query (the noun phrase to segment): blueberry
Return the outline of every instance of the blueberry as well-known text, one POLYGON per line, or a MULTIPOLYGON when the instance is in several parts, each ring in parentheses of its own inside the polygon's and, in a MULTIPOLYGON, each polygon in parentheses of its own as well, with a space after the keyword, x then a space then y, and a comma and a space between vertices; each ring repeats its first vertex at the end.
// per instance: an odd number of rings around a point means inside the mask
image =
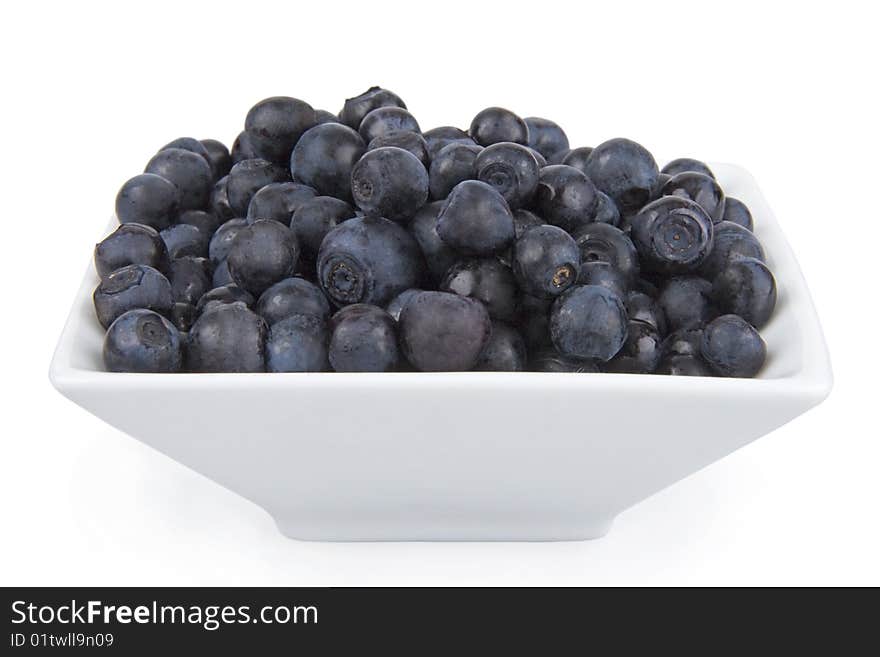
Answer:
POLYGON ((696 172, 710 177, 714 179, 714 175, 710 168, 704 162, 690 158, 680 158, 671 161, 661 169, 661 172, 671 177, 684 172, 696 172))
POLYGON ((577 244, 571 236, 557 226, 541 225, 527 228, 516 241, 512 254, 512 268, 517 281, 524 292, 532 296, 548 298, 556 297, 576 282, 580 271, 580 256, 577 244))
POLYGON ((515 209, 529 202, 537 188, 539 177, 539 166, 534 156, 528 148, 518 144, 507 142, 500 142, 483 149, 476 157, 475 166, 478 179, 492 186, 504 197, 511 209, 515 209))
POLYGON ((559 163, 574 167, 587 175, 587 162, 589 157, 593 150, 593 147, 579 147, 574 149, 569 150, 559 163))
POLYGON ((398 107, 381 107, 370 111, 363 119, 358 129, 358 131, 366 144, 375 139, 384 136, 393 131, 402 131, 421 132, 418 122, 406 109, 398 107))
POLYGON ((179 206, 181 210, 202 209, 207 206, 214 181, 210 166, 205 158, 189 151, 177 148, 171 148, 159 152, 150 160, 145 169, 145 173, 156 174, 165 178, 175 185, 179 192, 179 206))
POLYGON ((249 110, 245 123, 245 130, 249 135, 252 144, 259 157, 286 166, 290 161, 291 152, 302 135, 316 124, 315 110, 306 102, 290 97, 271 97, 261 101, 249 110))
POLYGON ((670 356, 661 358, 661 359, 654 373, 677 376, 713 376, 713 373, 706 362, 699 356, 670 356))
POLYGON ((288 226, 296 209, 305 202, 316 197, 317 193, 315 189, 307 185, 293 182, 285 182, 283 183, 271 183, 258 190, 252 197, 248 207, 247 216, 249 224, 259 219, 273 220, 288 226))
POLYGON ((416 214, 408 226, 410 232, 418 243, 424 258, 429 275, 435 282, 439 282, 448 270, 458 258, 458 254, 441 239, 437 231, 437 218, 443 206, 442 200, 424 205, 416 214))
POLYGON ((276 283, 264 291, 257 302, 256 310, 270 326, 293 315, 312 315, 324 321, 330 317, 330 306, 326 298, 318 287, 305 279, 296 277, 285 279, 276 283))
POLYGON ((442 149, 453 143, 457 143, 466 145, 477 146, 476 142, 464 131, 458 128, 450 126, 443 126, 423 132, 423 136, 427 145, 430 158, 432 161, 442 149))
POLYGON ((519 239, 525 231, 530 227, 544 225, 545 222, 533 212, 522 208, 520 208, 513 211, 514 220, 515 238, 519 239))
POLYGON ((233 241, 227 257, 227 261, 231 277, 238 286, 256 296, 261 294, 273 284, 293 275, 299 256, 299 246, 293 234, 288 227, 272 220, 261 219, 240 230, 233 241))
POLYGON ((708 278, 713 278, 733 260, 743 257, 755 258, 764 262, 765 258, 764 251, 759 241, 748 229, 729 221, 722 221, 714 226, 714 234, 712 251, 701 266, 701 273, 708 278))
POLYGON ((172 260, 180 257, 189 256, 203 257, 208 255, 208 251, 210 238, 195 226, 190 224, 175 224, 161 231, 160 235, 165 243, 169 256, 172 260))
POLYGON ((644 294, 652 299, 656 300, 659 296, 660 291, 658 285, 658 281, 654 280, 649 280, 643 277, 638 277, 632 285, 632 290, 639 292, 644 294))
POLYGON ((553 304, 550 317, 550 331, 553 344, 561 355, 567 358, 608 361, 618 353, 625 343, 627 336, 627 318, 624 303, 618 295, 604 287, 589 285, 577 285, 564 292, 553 304))
POLYGON ((422 279, 424 266, 418 244, 405 229, 391 221, 380 217, 357 217, 344 222, 330 231, 324 239, 318 253, 317 269, 319 284, 330 300, 339 305, 358 303, 369 303, 382 306, 403 290, 418 286, 422 279))
POLYGON ((514 240, 515 232, 511 210, 501 194, 493 187, 480 181, 469 180, 458 184, 449 195, 439 213, 437 221, 437 231, 442 240, 451 247, 463 253, 473 255, 489 255, 502 251, 514 240))
POLYGON ((568 231, 573 231, 585 223, 592 221, 598 204, 597 189, 584 173, 568 165, 550 165, 541 169, 532 208, 546 221, 568 231))
POLYGON ((680 276, 669 279, 664 285, 658 298, 658 303, 667 319, 669 330, 674 330, 702 325, 709 321, 718 314, 710 299, 712 287, 712 283, 697 276, 680 276))
POLYGON ((529 137, 528 128, 525 121, 511 111, 498 107, 491 107, 481 111, 475 116, 470 125, 469 134, 474 141, 484 147, 501 142, 512 142, 527 145, 529 137))
POLYGON ((564 149, 564 150, 557 152, 546 158, 548 165, 553 164, 563 164, 566 156, 570 153, 572 149, 564 149))
POLYGON ((128 265, 137 264, 150 266, 162 272, 168 271, 169 259, 168 252, 162 237, 154 228, 139 224, 124 224, 95 246, 94 259, 97 272, 100 277, 104 278, 114 271, 128 265))
POLYGON ((617 204, 612 201, 610 195, 597 191, 595 197, 599 200, 596 204, 596 211, 592 218, 594 222, 600 224, 607 224, 611 226, 620 226, 620 210, 617 209, 617 204))
POLYGON ((233 241, 238 232, 248 226, 247 220, 240 218, 229 220, 220 226, 213 235, 209 244, 209 255, 212 262, 216 268, 227 257, 233 241))
POLYGON ((191 225, 197 228, 202 234, 210 239, 222 223, 222 219, 217 215, 212 212, 201 210, 190 210, 181 214, 178 219, 178 223, 191 225))
POLYGON ((167 373, 180 371, 182 364, 182 351, 179 333, 173 324, 157 313, 146 309, 134 309, 126 312, 117 318, 110 326, 104 340, 103 349, 103 358, 106 370, 112 372, 167 373))
POLYGON ((171 284, 172 297, 175 302, 183 302, 188 304, 195 305, 203 295, 212 288, 212 273, 209 261, 203 257, 185 256, 172 260, 170 267, 169 280, 171 284))
POLYGON ((313 315, 294 314, 278 322, 270 325, 266 342, 266 368, 268 372, 320 372, 329 370, 327 346, 327 330, 325 321, 313 315))
POLYGON ((561 127, 553 121, 538 117, 528 117, 524 121, 528 129, 528 145, 547 158, 563 150, 569 150, 569 139, 561 127))
POLYGON ((723 221, 730 222, 741 226, 750 231, 753 231, 753 219, 751 213, 746 205, 737 198, 726 196, 723 217, 723 221))
POLYGON ((147 173, 138 175, 128 180, 119 191, 115 204, 116 216, 121 224, 134 223, 145 225, 160 230, 168 226, 176 219, 179 209, 179 191, 173 183, 159 175, 147 173))
POLYGON ((345 307, 337 312, 330 321, 329 361, 334 370, 338 372, 382 372, 393 371, 397 366, 399 359, 395 321, 384 309, 368 304, 354 304, 345 307))
POLYGON ((365 153, 355 165, 351 175, 351 189, 355 203, 363 212, 399 222, 407 222, 428 199, 428 174, 421 162, 409 152, 395 147, 383 147, 365 153))
POLYGON ((712 297, 721 312, 738 315, 757 328, 764 327, 772 314, 776 304, 777 294, 775 279, 770 271, 764 263, 754 258, 740 258, 729 262, 713 281, 712 297))
POLYGON ((459 261, 450 268, 439 287, 441 291, 454 293, 484 302, 491 319, 513 321, 517 308, 518 289, 513 273, 510 269, 495 258, 470 258, 459 261))
POLYGON ((316 120, 316 125, 328 123, 340 123, 339 118, 337 115, 330 112, 326 110, 322 110, 318 109, 320 110, 315 110, 316 120))
POLYGON ((231 284, 235 284, 229 272, 227 260, 224 259, 214 266, 214 269, 212 279, 212 288, 217 288, 231 284))
POLYGON ((290 167, 293 179, 312 187, 322 195, 333 196, 351 203, 351 176, 354 166, 363 155, 366 149, 365 142, 355 130, 338 123, 325 123, 317 126, 305 133, 293 150, 290 160, 290 167))
POLYGON ((581 262, 580 272, 577 278, 578 285, 591 285, 604 287, 625 299, 629 290, 629 280, 625 274, 608 262, 599 261, 581 262))
POLYGON ((661 354, 661 338, 656 328, 649 324, 635 320, 630 320, 627 329, 627 337, 623 347, 605 366, 605 371, 617 373, 652 373, 657 368, 661 354))
POLYGON ((703 326, 679 329, 670 334, 665 338, 661 348, 662 358, 665 359, 673 357, 700 357, 703 332, 703 326))
POLYGON ((339 113, 339 120, 349 127, 357 130, 365 116, 372 110, 382 107, 399 107, 406 110, 406 106, 402 99, 391 91, 374 86, 358 96, 346 100, 343 108, 339 113))
POLYGON ((702 207, 690 200, 674 196, 667 196, 647 204, 631 221, 631 236, 644 265, 649 269, 667 274, 680 274, 694 271, 707 259, 713 247, 713 221, 702 207))
POLYGON ((237 216, 242 217, 246 215, 250 201, 257 191, 268 184, 276 182, 286 182, 290 179, 288 170, 278 165, 263 159, 248 159, 235 164, 231 170, 227 179, 227 197, 230 206, 237 216))
POLYGON ((235 213, 229 204, 227 184, 229 176, 225 176, 216 182, 212 189, 209 204, 210 211, 218 217, 222 221, 227 221, 235 217, 235 213))
POLYGON ((164 315, 170 311, 173 303, 171 286, 167 278, 154 268, 144 265, 128 265, 111 273, 102 280, 94 292, 93 299, 97 317, 102 326, 106 328, 118 317, 129 310, 140 308, 152 310, 164 315))
POLYGON ((173 149, 180 149, 188 151, 198 155, 206 161, 211 169, 212 173, 212 178, 216 180, 217 176, 215 175, 209 154, 206 148, 199 140, 189 137, 181 137, 170 142, 160 149, 160 152, 166 150, 173 149))
POLYGON ((655 201, 663 196, 663 188, 673 176, 661 172, 658 176, 656 184, 650 200, 655 201))
POLYGON ((549 316, 554 298, 545 299, 526 294, 522 294, 520 298, 518 318, 516 326, 526 342, 529 352, 536 352, 548 349, 553 349, 549 328, 549 316))
POLYGON ((530 371, 556 373, 597 373, 600 371, 597 365, 593 361, 585 360, 575 360, 563 357, 553 349, 548 349, 539 353, 531 362, 529 366, 530 371))
POLYGON ((766 346, 758 331, 742 318, 736 315, 722 315, 708 324, 703 333, 701 348, 701 354, 710 367, 720 375, 730 377, 753 377, 759 372, 766 358, 766 346))
POLYGON ((247 132, 243 131, 237 137, 233 143, 230 153, 233 165, 245 160, 252 159, 259 159, 260 156, 255 148, 251 137, 247 132))
POLYGON ((217 306, 235 303, 244 303, 247 307, 251 307, 254 302, 253 296, 233 283, 223 286, 214 288, 203 295, 199 300, 197 304, 197 313, 202 314, 217 306))
POLYGON ((385 310, 395 321, 399 321, 403 309, 410 299, 417 294, 424 291, 416 288, 410 288, 398 294, 386 305, 385 310))
POLYGON ((578 246, 580 254, 580 262, 584 263, 597 262, 607 262, 622 273, 629 283, 633 283, 640 274, 640 265, 637 251, 630 238, 621 230, 608 224, 600 223, 590 223, 583 226, 573 233, 573 237, 578 246))
POLYGON ((405 306, 400 317, 400 343, 407 360, 420 371, 470 371, 477 363, 491 335, 491 321, 483 303, 459 295, 442 292, 421 292, 413 297, 405 306))
POLYGON ((263 319, 253 312, 242 302, 215 305, 206 309, 192 327, 188 335, 187 354, 188 370, 195 372, 264 372, 266 368, 265 354, 267 327, 263 319))
POLYGON ((725 203, 725 198, 722 188, 714 179, 704 174, 693 172, 683 172, 674 176, 663 186, 662 191, 663 196, 675 196, 692 200, 704 209, 714 223, 719 223, 723 218, 725 203))
POLYGON ((662 336, 666 334, 666 321, 662 310, 659 305, 653 298, 642 292, 635 290, 631 290, 627 296, 625 302, 628 318, 632 321, 639 321, 647 324, 651 326, 662 336))
POLYGON ((195 322, 199 314, 196 307, 188 303, 180 302, 175 302, 172 307, 169 313, 168 318, 181 333, 187 333, 195 322))
POLYGON ((422 164, 427 169, 430 165, 430 157, 427 145, 424 138, 421 134, 407 130, 392 130, 381 136, 376 137, 371 140, 368 145, 368 150, 374 150, 378 148, 389 146, 401 148, 413 154, 422 164))
POLYGON ((445 200, 454 187, 463 181, 476 179, 477 175, 476 166, 477 157, 483 149, 475 144, 453 142, 439 151, 432 159, 429 174, 429 186, 431 197, 436 200, 445 200))
POLYGON ((213 173, 215 180, 225 177, 231 169, 233 162, 229 149, 220 141, 212 139, 205 139, 200 141, 206 152, 206 156, 213 173))
POLYGON ((529 147, 525 147, 532 155, 535 159, 538 164, 539 169, 544 167, 548 165, 547 159, 539 152, 529 147))
POLYGON ((477 371, 512 372, 525 370, 527 363, 527 355, 525 343, 522 337, 514 328, 502 322, 494 321, 492 325, 490 338, 483 350, 474 368, 477 371))
POLYGON ((310 263, 314 264, 321 243, 328 232, 343 222, 355 216, 355 209, 346 202, 337 198, 329 196, 319 196, 304 202, 297 207, 290 222, 290 227, 296 237, 301 249, 301 257, 305 257, 310 263))
POLYGON ((586 174, 598 189, 610 196, 615 202, 623 214, 638 210, 650 200, 659 173, 657 165, 651 153, 641 145, 628 139, 616 138, 605 142, 594 148, 588 158, 586 165, 586 174))

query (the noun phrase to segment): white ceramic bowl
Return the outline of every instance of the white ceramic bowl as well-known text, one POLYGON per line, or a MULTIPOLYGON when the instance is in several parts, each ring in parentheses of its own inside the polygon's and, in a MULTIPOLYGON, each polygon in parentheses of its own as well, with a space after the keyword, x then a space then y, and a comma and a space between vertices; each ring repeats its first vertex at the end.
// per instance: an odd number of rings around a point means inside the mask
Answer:
POLYGON ((103 333, 94 315, 91 294, 98 281, 91 266, 78 294, 51 365, 50 378, 61 393, 101 419, 268 510, 287 537, 318 540, 563 540, 602 537, 618 513, 785 423, 822 401, 830 391, 832 376, 824 338, 799 266, 777 223, 750 174, 735 166, 712 164, 724 190, 748 204, 780 292, 775 315, 762 332, 768 346, 768 362, 757 380, 618 374, 490 373, 298 374, 123 374, 102 372, 101 351, 103 333))

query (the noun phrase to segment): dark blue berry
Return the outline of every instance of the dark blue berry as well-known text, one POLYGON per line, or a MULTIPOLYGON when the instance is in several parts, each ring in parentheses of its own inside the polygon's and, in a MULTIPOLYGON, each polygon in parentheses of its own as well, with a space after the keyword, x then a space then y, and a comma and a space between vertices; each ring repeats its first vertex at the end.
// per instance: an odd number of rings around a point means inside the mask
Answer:
POLYGON ((470 258, 459 261, 450 268, 439 287, 440 291, 451 292, 478 300, 484 303, 490 316, 494 319, 512 321, 517 309, 518 291, 513 272, 505 265, 495 258, 470 258))
POLYGON ((699 326, 709 321, 718 314, 711 300, 712 283, 697 276, 680 276, 669 279, 662 288, 658 299, 658 303, 664 313, 670 330, 699 326))
POLYGON ((330 317, 330 306, 326 298, 316 285, 302 278, 295 277, 285 279, 276 283, 264 291, 257 302, 256 310, 270 326, 293 315, 312 315, 324 321, 330 317))
POLYGON ((188 334, 187 355, 187 366, 191 372, 225 372, 229 373, 266 371, 265 349, 266 345, 267 327, 263 319, 252 311, 243 303, 217 304, 205 309, 188 334))
POLYGON ((427 204, 420 209, 409 224, 408 229, 417 242, 424 257, 428 273, 433 281, 438 283, 459 257, 455 250, 444 242, 440 237, 437 231, 437 218, 443 206, 442 200, 427 204))
POLYGON ((654 372, 660 360, 661 352, 661 336, 654 326, 640 321, 630 320, 628 324, 626 341, 621 349, 605 366, 605 371, 617 373, 639 373, 644 374, 654 372))
POLYGON ((737 198, 726 196, 724 209, 723 220, 729 222, 740 225, 751 232, 753 229, 753 219, 750 211, 746 205, 737 198))
POLYGON ((619 295, 604 287, 592 285, 577 285, 564 292, 553 304, 550 317, 550 332, 553 343, 559 353, 568 358, 608 361, 617 354, 624 345, 627 335, 627 317, 624 304, 619 295))
POLYGON ((182 351, 179 333, 173 324, 157 313, 146 309, 133 309, 121 315, 110 326, 105 337, 103 347, 103 358, 106 369, 111 372, 165 373, 180 372, 182 365, 182 351))
POLYGON ((182 302, 193 305, 197 304, 200 298, 212 288, 212 273, 209 261, 205 258, 192 256, 185 256, 172 260, 170 265, 169 280, 171 284, 172 294, 174 302, 182 302))
POLYGON ((590 154, 587 160, 585 173, 600 191, 604 192, 614 200, 622 214, 628 214, 644 206, 651 198, 659 173, 656 162, 650 152, 638 143, 622 138, 615 138, 596 146, 590 154))
POLYGON ((772 314, 776 304, 777 296, 776 284, 773 275, 764 263, 754 258, 740 258, 729 262, 713 281, 712 297, 721 312, 738 315, 757 328, 764 327, 772 314))
POLYGON ((177 217, 179 210, 179 191, 173 183, 159 175, 147 173, 138 175, 128 180, 121 188, 116 198, 115 208, 117 218, 121 224, 134 223, 145 225, 161 230, 171 224, 177 217))
POLYGON ((339 113, 339 121, 351 128, 357 130, 363 119, 370 111, 382 107, 399 107, 406 110, 406 106, 402 99, 391 91, 374 86, 358 96, 346 100, 343 108, 339 113))
POLYGON ((289 227, 293 214, 300 205, 314 198, 318 195, 315 189, 307 185, 293 182, 285 182, 281 183, 271 183, 263 187, 254 194, 248 206, 247 217, 249 224, 259 219, 274 220, 289 227))
POLYGON ((290 227, 296 237, 301 249, 301 255, 313 265, 322 242, 327 233, 341 223, 355 216, 355 209, 348 203, 332 196, 318 196, 304 202, 298 206, 290 221, 290 227))
POLYGON ((583 172, 566 165, 550 165, 541 169, 538 183, 533 202, 533 207, 544 220, 570 232, 593 220, 597 208, 598 200, 596 188, 583 172))
POLYGON ((199 314, 196 306, 188 303, 180 302, 175 302, 172 307, 169 313, 168 318, 181 333, 187 333, 195 322, 199 314))
POLYGON ((248 226, 247 220, 240 218, 236 218, 228 221, 221 225, 215 232, 211 239, 209 246, 209 255, 212 262, 216 267, 227 258, 230 249, 233 241, 238 232, 248 226))
POLYGON ((201 143, 207 153, 206 157, 211 167, 215 180, 225 177, 229 172, 233 164, 229 149, 222 142, 212 139, 202 139, 201 143))
POLYGON ((725 204, 725 198, 722 188, 714 179, 704 174, 695 172, 683 172, 672 177, 663 187, 661 191, 663 196, 676 196, 691 200, 698 204, 711 218, 714 223, 720 223, 723 219, 725 204))
POLYGON ((439 200, 444 200, 456 185, 463 181, 477 179, 476 160, 483 148, 473 143, 467 143, 453 142, 439 151, 432 159, 429 174, 429 188, 432 199, 439 200))
POLYGON ((255 296, 259 295, 272 285, 294 274, 299 256, 299 247, 295 237, 288 227, 272 220, 258 220, 237 233, 226 258, 231 277, 238 286, 255 296))
POLYGON ((539 175, 539 164, 530 150, 522 145, 508 142, 500 142, 483 149, 476 157, 475 166, 478 179, 492 186, 504 197, 511 209, 515 209, 530 202, 538 185, 539 175))
POLYGON ((208 255, 210 237, 191 224, 182 223, 173 225, 161 231, 160 235, 165 243, 169 256, 172 260, 178 258, 187 256, 204 257, 208 255))
POLYGON ((427 202, 429 180, 427 171, 420 161, 408 151, 394 147, 383 147, 365 153, 353 168, 351 176, 352 194, 356 205, 367 214, 375 215, 399 222, 407 222, 427 202))
POLYGON ((245 130, 238 135, 233 143, 230 153, 233 165, 245 160, 252 159, 260 159, 260 156, 255 148, 250 135, 245 130))
POLYGON ((527 365, 527 353, 525 343, 521 335, 511 326, 503 322, 493 321, 490 338, 473 369, 477 371, 512 372, 525 370, 527 365))
POLYGON ((623 299, 628 295, 630 281, 623 272, 607 262, 599 261, 581 262, 580 271, 576 281, 580 285, 592 285, 604 287, 615 293, 623 299))
POLYGON ((287 168, 263 159, 247 159, 234 165, 227 178, 227 196, 230 207, 240 218, 246 216, 251 199, 260 189, 271 183, 278 182, 287 182, 290 178, 287 168))
POLYGON ((503 196, 493 187, 480 181, 469 180, 458 184, 449 195, 440 211, 437 221, 437 231, 442 240, 452 248, 465 254, 478 255, 489 255, 503 251, 513 240, 515 236, 513 216, 509 207, 503 196))
POLYGON ((576 282, 580 271, 580 255, 577 244, 571 236, 560 228, 550 225, 540 225, 526 229, 516 241, 512 251, 512 268, 517 281, 525 293, 532 296, 548 298, 556 297, 576 282))
POLYGON ((148 226, 139 224, 124 224, 95 246, 94 261, 99 277, 104 278, 117 269, 134 264, 147 265, 163 272, 168 272, 169 260, 167 248, 160 234, 154 229, 148 226))
POLYGON ((291 152, 304 132, 316 125, 315 111, 309 104, 294 98, 280 96, 264 99, 250 109, 245 120, 245 129, 250 137, 253 148, 260 158, 287 166, 290 160, 291 152))
POLYGON ((427 169, 430 165, 431 161, 426 141, 421 134, 407 130, 393 130, 374 138, 368 143, 367 150, 373 150, 383 147, 397 147, 412 153, 422 164, 427 169))
POLYGON ((227 261, 225 259, 214 266, 214 269, 212 279, 212 288, 216 288, 235 283, 229 273, 227 261))
POLYGON ((266 344, 266 368, 268 372, 321 372, 329 369, 327 347, 327 330, 325 321, 313 315, 294 314, 269 326, 266 344))
POLYGON ((102 326, 106 329, 117 318, 127 311, 138 308, 149 309, 164 315, 170 311, 173 303, 171 286, 167 278, 154 268, 144 265, 129 265, 111 273, 102 280, 94 292, 93 299, 97 317, 102 326))
MULTIPOLYGON (((211 167, 211 161, 206 147, 197 139, 189 137, 181 137, 169 142, 159 150, 162 151, 174 148, 179 149, 186 150, 201 156, 211 167)), ((212 173, 213 176, 213 168, 212 173)))
POLYGON ((393 371, 398 366, 399 358, 395 320, 383 309, 369 304, 353 304, 338 311, 330 321, 329 361, 334 370, 338 372, 382 372, 393 371))
POLYGON ((423 290, 412 288, 403 291, 397 295, 386 305, 385 310, 395 321, 399 321, 403 309, 411 298, 423 290))
POLYGON ((369 303, 382 306, 404 289, 418 287, 423 277, 424 263, 417 243, 407 230, 389 220, 379 217, 357 217, 344 222, 330 231, 324 239, 318 253, 317 270, 319 284, 329 299, 338 305, 347 305, 355 303, 369 303))
POLYGON ((713 221, 702 207, 690 200, 676 196, 667 196, 647 204, 631 221, 631 236, 646 268, 667 274, 680 274, 694 271, 707 259, 713 247, 713 221))
POLYGON ((587 170, 587 162, 589 157, 593 150, 593 147, 579 147, 567 151, 565 155, 559 163, 574 167, 575 168, 586 174, 587 170))
POLYGON ((202 209, 207 206, 214 181, 210 166, 205 158, 190 151, 177 148, 171 148, 159 152, 150 160, 145 169, 145 173, 155 174, 167 179, 177 187, 179 192, 179 206, 181 210, 202 209))
POLYGON ((563 129, 553 121, 538 117, 528 117, 524 119, 528 129, 528 145, 546 158, 548 158, 561 151, 569 149, 569 140, 563 129))
POLYGON ((191 225, 197 228, 202 234, 210 239, 223 222, 221 218, 212 212, 201 210, 190 210, 181 214, 178 219, 178 223, 191 225))
POLYGON ((701 355, 713 370, 722 376, 747 378, 755 376, 760 370, 766 358, 766 344, 756 329, 738 315, 722 315, 708 324, 703 333, 701 348, 701 355))
POLYGON ((662 347, 662 356, 664 359, 670 357, 700 357, 703 332, 703 326, 679 329, 668 335, 664 340, 662 347))
POLYGON ((621 230, 609 224, 599 223, 590 223, 584 225, 573 233, 573 237, 578 246, 582 263, 599 262, 606 262, 622 273, 628 282, 632 283, 638 278, 640 271, 640 265, 637 251, 630 238, 621 230))
POLYGON ((368 143, 374 139, 385 136, 393 131, 402 131, 421 132, 418 122, 406 109, 398 107, 381 107, 370 111, 362 120, 358 130, 365 143, 368 143))
POLYGON ((421 292, 409 300, 401 314, 399 324, 400 343, 407 360, 419 371, 470 371, 477 363, 491 335, 491 320, 483 304, 472 299, 445 292, 421 292))
POLYGON ((490 107, 479 112, 472 120, 469 131, 470 137, 483 147, 502 142, 512 142, 527 145, 529 137, 528 128, 525 121, 511 111, 498 107, 490 107))
POLYGON ((442 149, 452 143, 456 143, 475 146, 477 145, 467 132, 455 127, 449 126, 442 126, 424 132, 423 135, 427 145, 430 158, 432 161, 442 149))
POLYGON ((620 212, 613 200, 607 195, 602 192, 597 191, 597 206, 593 218, 594 223, 602 223, 617 227, 621 222, 620 212))
POLYGON ((732 261, 744 257, 755 258, 764 262, 765 258, 764 251, 758 239, 747 228, 726 220, 715 225, 712 251, 703 263, 700 269, 702 274, 709 278, 713 278, 732 261))
POLYGON ((248 307, 252 306, 254 302, 253 296, 233 283, 207 291, 199 300, 197 304, 197 313, 202 314, 217 306, 241 302, 248 307))
POLYGON ((363 155, 367 145, 356 131, 340 123, 327 123, 316 126, 304 134, 293 150, 290 160, 290 168, 294 180, 313 187, 321 195, 333 196, 351 202, 351 177, 354 166, 363 155))
POLYGON ((316 120, 316 125, 320 124, 329 123, 340 123, 339 118, 337 115, 330 112, 326 110, 322 110, 318 109, 320 110, 315 110, 316 120))
POLYGON ((690 158, 679 158, 671 161, 661 169, 661 173, 665 174, 671 177, 683 172, 696 172, 710 177, 714 179, 714 174, 708 166, 704 162, 690 158))
POLYGON ((632 321, 639 321, 647 324, 651 326, 662 336, 666 334, 667 330, 665 317, 662 310, 657 302, 653 298, 642 292, 635 290, 631 290, 627 296, 625 302, 628 318, 632 321))
POLYGON ((225 176, 217 181, 212 189, 209 204, 210 211, 218 217, 222 221, 226 221, 235 218, 235 213, 229 204, 227 185, 229 176, 225 176))

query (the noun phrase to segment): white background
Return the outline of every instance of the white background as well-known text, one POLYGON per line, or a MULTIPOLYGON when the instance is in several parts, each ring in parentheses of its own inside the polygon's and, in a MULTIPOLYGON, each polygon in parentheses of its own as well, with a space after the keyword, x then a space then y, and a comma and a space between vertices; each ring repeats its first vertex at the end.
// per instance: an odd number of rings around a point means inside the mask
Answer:
POLYGON ((866 3, 541 2, 261 3, 5 3, 0 44, 3 89, 0 158, 2 305, 2 453, 0 457, 0 585, 229 584, 276 585, 435 584, 880 584, 880 451, 877 426, 878 287, 880 162, 877 23, 866 3), (400 93, 425 129, 446 123, 466 127, 474 113, 491 104, 554 119, 566 127, 573 145, 592 145, 614 136, 631 136, 665 159, 682 156, 742 164, 756 176, 799 257, 826 331, 836 377, 835 390, 823 405, 754 444, 623 514, 605 540, 554 544, 310 544, 283 539, 266 513, 86 414, 52 390, 46 375, 51 354, 93 246, 110 214, 116 191, 165 142, 182 135, 233 141, 251 104, 268 95, 294 95, 330 111, 374 83, 400 93))

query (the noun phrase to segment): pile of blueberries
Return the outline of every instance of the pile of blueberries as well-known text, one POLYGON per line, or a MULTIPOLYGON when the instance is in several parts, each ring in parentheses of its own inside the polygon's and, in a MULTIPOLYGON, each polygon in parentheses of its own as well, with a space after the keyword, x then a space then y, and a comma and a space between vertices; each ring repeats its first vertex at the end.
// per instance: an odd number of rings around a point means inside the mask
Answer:
POLYGON ((758 331, 769 319, 776 303, 776 285, 745 204, 725 194, 707 165, 694 159, 678 159, 659 169, 652 155, 639 144, 619 137, 591 147, 570 148, 566 133, 550 119, 520 117, 497 106, 478 112, 467 131, 446 126, 424 131, 398 95, 377 86, 347 101, 337 116, 290 97, 270 97, 252 107, 230 151, 218 140, 175 139, 152 157, 144 172, 124 183, 115 201, 120 227, 95 247, 95 263, 101 281, 93 296, 98 320, 107 329, 103 352, 106 369, 116 372, 521 371, 654 373, 680 375, 751 377, 765 364, 766 346, 758 331))

